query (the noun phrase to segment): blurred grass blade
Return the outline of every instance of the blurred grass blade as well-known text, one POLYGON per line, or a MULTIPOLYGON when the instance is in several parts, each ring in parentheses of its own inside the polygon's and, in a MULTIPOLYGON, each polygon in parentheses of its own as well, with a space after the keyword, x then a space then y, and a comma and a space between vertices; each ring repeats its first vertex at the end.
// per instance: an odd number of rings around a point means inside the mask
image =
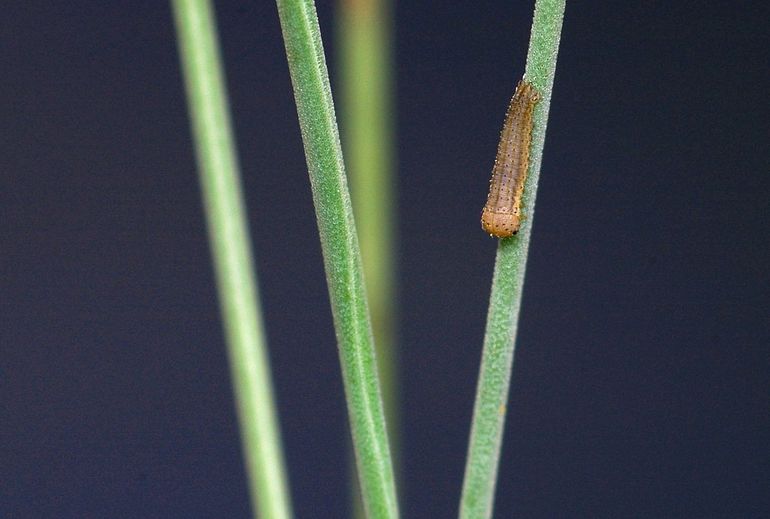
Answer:
MULTIPOLYGON (((337 12, 337 31, 340 54, 339 74, 342 94, 341 113, 342 144, 345 154, 352 199, 362 258, 386 419, 396 475, 399 467, 399 434, 395 288, 396 282, 394 253, 396 223, 393 130, 392 74, 391 47, 392 25, 389 0, 340 0, 337 12)), ((361 504, 354 476, 353 497, 357 507, 361 504)), ((363 517, 363 510, 357 509, 355 517, 363 517)))
POLYGON ((292 517, 272 388, 266 344, 259 305, 244 203, 240 185, 240 175, 234 145, 213 10, 208 0, 173 0, 172 4, 177 31, 179 50, 183 68, 209 234, 241 431, 243 449, 249 480, 249 486, 255 514, 264 519, 287 519, 292 517))
POLYGON ((364 286, 359 248, 348 190, 326 64, 315 7, 313 0, 277 0, 280 19, 309 172, 339 350, 351 428, 365 510, 370 518, 398 518, 398 510, 393 472, 381 398, 370 322, 364 286))
POLYGON ((497 252, 477 391, 459 515, 463 519, 479 519, 492 517, 494 497, 513 357, 516 333, 537 188, 565 5, 565 0, 536 0, 525 78, 540 92, 542 99, 535 108, 533 133, 530 154, 529 174, 524 188, 523 205, 528 216, 517 235, 500 241, 497 252))

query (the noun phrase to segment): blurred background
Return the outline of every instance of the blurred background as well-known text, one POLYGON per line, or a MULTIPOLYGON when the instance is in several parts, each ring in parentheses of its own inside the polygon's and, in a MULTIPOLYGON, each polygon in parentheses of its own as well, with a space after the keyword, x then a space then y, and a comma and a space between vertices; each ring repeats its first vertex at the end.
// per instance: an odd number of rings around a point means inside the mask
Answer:
MULTIPOLYGON (((659 5, 568 2, 535 217, 496 502, 496 517, 544 518, 565 517, 745 518, 770 516, 770 232, 770 7, 762 2, 659 5)), ((0 517, 251 517, 170 9, 165 2, 109 3, 9 2, 0 23, 0 517)), ((456 516, 496 244, 478 226, 505 109, 525 64, 533 2, 482 1, 449 3, 401 2, 394 6, 399 241, 397 251, 402 442, 400 495, 404 518, 443 518, 456 516)), ((348 517, 348 430, 334 334, 304 157, 275 3, 221 1, 216 4, 296 517, 348 517)), ((337 83, 333 2, 317 5, 334 88, 337 83)))

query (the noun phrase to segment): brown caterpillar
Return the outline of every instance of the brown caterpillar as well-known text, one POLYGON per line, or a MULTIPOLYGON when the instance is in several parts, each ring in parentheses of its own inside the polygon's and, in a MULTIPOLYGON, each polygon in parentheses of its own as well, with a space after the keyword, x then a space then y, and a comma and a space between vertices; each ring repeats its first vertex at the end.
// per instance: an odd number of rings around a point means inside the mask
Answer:
POLYGON ((532 133, 534 108, 541 96, 530 83, 520 79, 508 108, 493 169, 487 201, 482 212, 481 221, 484 231, 499 238, 509 237, 518 232, 522 220, 521 203, 525 181, 528 174, 529 156, 532 133))

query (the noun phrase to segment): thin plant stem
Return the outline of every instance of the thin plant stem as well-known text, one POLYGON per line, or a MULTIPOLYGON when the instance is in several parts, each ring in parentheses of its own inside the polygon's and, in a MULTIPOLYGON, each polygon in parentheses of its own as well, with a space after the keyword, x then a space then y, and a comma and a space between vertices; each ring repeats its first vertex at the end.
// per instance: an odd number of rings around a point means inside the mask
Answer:
POLYGON ((315 7, 313 0, 277 0, 278 9, 308 167, 334 320, 352 435, 365 510, 370 518, 398 518, 398 509, 392 464, 380 392, 374 346, 364 285, 360 253, 346 177, 326 64, 315 7))
POLYGON ((210 243, 215 271, 241 433, 242 443, 254 515, 266 519, 289 519, 292 514, 268 359, 251 252, 245 205, 240 184, 240 174, 235 148, 213 10, 209 0, 172 0, 179 49, 184 75, 210 243))
POLYGON ((523 284, 531 231, 536 192, 539 176, 565 5, 565 0, 536 0, 525 77, 541 94, 541 101, 536 105, 530 155, 529 173, 525 184, 523 204, 528 216, 517 235, 500 241, 497 252, 478 384, 459 515, 460 519, 479 519, 492 517, 494 497, 506 411, 523 284))
MULTIPOLYGON (((339 73, 342 93, 341 128, 356 223, 360 243, 384 406, 394 465, 398 475, 399 447, 398 385, 395 304, 395 191, 393 129, 391 41, 392 27, 389 0, 340 0, 336 17, 340 57, 339 73)), ((355 517, 363 516, 355 475, 352 483, 355 517)))

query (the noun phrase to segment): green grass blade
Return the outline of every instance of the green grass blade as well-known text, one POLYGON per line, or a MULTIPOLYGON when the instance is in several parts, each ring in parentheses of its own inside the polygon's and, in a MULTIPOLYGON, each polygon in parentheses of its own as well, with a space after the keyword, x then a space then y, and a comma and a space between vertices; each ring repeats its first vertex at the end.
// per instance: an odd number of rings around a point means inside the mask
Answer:
POLYGON ((359 248, 348 190, 327 70, 314 3, 310 0, 277 0, 278 8, 308 166, 338 344, 353 440, 365 509, 370 518, 398 518, 398 510, 392 466, 381 398, 370 322, 364 286, 359 248))
POLYGON ((392 390, 387 390, 385 381, 394 375, 394 288, 395 180, 393 175, 394 153, 392 127, 391 78, 389 14, 381 14, 387 7, 384 0, 343 0, 340 15, 340 36, 343 146, 345 151, 356 223, 358 230, 374 335, 377 342, 379 369, 381 374, 389 431, 393 431, 396 422, 390 417, 395 413, 392 390))
POLYGON ((524 190, 523 205, 529 217, 525 220, 519 233, 511 238, 500 240, 497 252, 485 337, 462 494, 459 517, 463 519, 479 519, 492 517, 494 496, 514 352, 514 348, 536 193, 540 170, 565 4, 565 0, 536 0, 535 10, 525 76, 537 89, 543 97, 535 109, 528 178, 524 190))
POLYGON ((237 162, 213 11, 209 0, 173 0, 172 4, 177 31, 180 56, 183 68, 209 234, 241 431, 243 449, 249 480, 249 486, 255 514, 264 519, 289 519, 292 515, 273 395, 266 344, 261 317, 243 197, 241 192, 239 167, 237 162))
MULTIPOLYGON (((337 31, 340 54, 339 76, 341 80, 341 129, 356 224, 360 243, 384 406, 394 465, 398 474, 399 448, 398 383, 397 364, 394 243, 396 226, 393 127, 391 42, 392 26, 389 0, 339 0, 337 14, 337 31)), ((357 485, 354 478, 355 517, 363 517, 357 485)))

